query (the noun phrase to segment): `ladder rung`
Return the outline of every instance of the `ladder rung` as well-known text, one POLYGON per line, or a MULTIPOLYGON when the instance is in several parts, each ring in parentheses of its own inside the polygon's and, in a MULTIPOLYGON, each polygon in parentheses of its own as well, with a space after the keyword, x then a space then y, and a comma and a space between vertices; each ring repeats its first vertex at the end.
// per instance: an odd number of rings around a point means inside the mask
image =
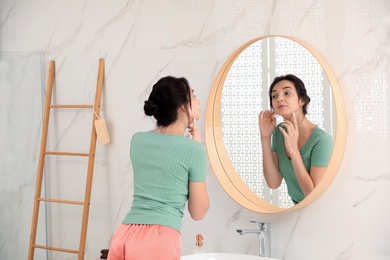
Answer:
POLYGON ((64 252, 77 254, 80 252, 76 250, 67 249, 63 248, 59 248, 47 246, 39 245, 35 245, 32 247, 37 248, 51 250, 64 252))
POLYGON ((43 198, 38 198, 39 201, 54 202, 67 204, 71 204, 84 205, 84 202, 78 201, 62 200, 57 199, 43 198))
POLYGON ((56 155, 60 155, 75 156, 88 156, 91 154, 87 153, 81 153, 65 152, 45 152, 44 154, 56 155))
POLYGON ((49 105, 49 108, 93 108, 93 105, 49 105))

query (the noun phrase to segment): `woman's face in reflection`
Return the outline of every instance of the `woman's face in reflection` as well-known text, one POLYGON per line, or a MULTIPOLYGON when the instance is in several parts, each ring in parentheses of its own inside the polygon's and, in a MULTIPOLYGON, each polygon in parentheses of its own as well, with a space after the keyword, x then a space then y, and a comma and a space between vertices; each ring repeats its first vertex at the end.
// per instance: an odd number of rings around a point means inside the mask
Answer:
POLYGON ((295 113, 302 109, 303 101, 299 98, 298 94, 294 85, 291 81, 287 80, 283 80, 275 84, 271 92, 272 104, 273 110, 274 108, 275 113, 283 117, 283 118, 290 117, 292 113, 295 113))

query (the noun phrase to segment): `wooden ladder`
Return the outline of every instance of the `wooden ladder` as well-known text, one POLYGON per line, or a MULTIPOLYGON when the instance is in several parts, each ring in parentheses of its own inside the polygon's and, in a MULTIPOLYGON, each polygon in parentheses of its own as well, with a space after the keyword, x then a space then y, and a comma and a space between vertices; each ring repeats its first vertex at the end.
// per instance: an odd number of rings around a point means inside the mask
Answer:
POLYGON ((100 114, 100 108, 104 76, 104 60, 102 57, 99 61, 98 76, 97 81, 95 101, 94 105, 52 105, 51 102, 55 71, 55 63, 52 59, 50 63, 44 112, 41 142, 39 162, 36 183, 36 187, 33 210, 29 249, 28 256, 28 260, 34 260, 34 252, 35 248, 58 251, 69 253, 78 254, 78 260, 83 260, 84 258, 89 212, 95 156, 97 135, 93 124, 100 114), (83 212, 80 237, 79 245, 79 249, 75 250, 36 244, 36 239, 40 202, 62 203, 66 204, 83 205, 83 212), (89 153, 57 152, 46 150, 48 131, 50 112, 51 109, 57 109, 59 108, 81 108, 94 109, 95 112, 93 116, 91 137, 90 144, 89 153), (46 198, 41 197, 44 167, 45 159, 45 155, 79 156, 88 157, 88 163, 84 201, 76 201, 46 198))

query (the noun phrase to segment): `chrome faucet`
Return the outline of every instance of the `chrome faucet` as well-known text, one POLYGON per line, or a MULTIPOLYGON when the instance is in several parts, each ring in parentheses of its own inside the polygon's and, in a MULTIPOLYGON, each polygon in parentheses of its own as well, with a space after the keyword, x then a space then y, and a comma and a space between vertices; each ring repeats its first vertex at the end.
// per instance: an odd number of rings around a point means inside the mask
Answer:
POLYGON ((255 223, 259 224, 259 228, 258 230, 246 229, 238 229, 237 231, 240 235, 244 235, 247 233, 254 233, 258 235, 259 243, 259 253, 260 257, 271 257, 271 236, 270 232, 271 224, 269 223, 260 222, 254 221, 250 221, 251 223, 255 223))

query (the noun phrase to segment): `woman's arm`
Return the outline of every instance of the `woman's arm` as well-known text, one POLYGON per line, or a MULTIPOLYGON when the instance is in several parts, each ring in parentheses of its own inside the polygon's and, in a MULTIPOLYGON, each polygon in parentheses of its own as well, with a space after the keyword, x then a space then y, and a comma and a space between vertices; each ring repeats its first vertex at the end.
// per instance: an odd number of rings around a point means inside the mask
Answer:
POLYGON ((326 167, 321 167, 311 166, 310 173, 307 171, 298 147, 298 140, 299 134, 297 122, 294 112, 292 122, 287 120, 285 121, 284 125, 287 130, 284 130, 281 126, 280 129, 283 134, 285 142, 285 148, 287 153, 290 157, 295 174, 298 182, 303 193, 305 197, 316 187, 322 178, 326 170, 326 167))
POLYGON ((206 184, 206 182, 194 182, 190 181, 189 184, 189 191, 188 210, 190 214, 192 219, 196 220, 200 220, 203 219, 209 208, 209 199, 206 184))
MULTIPOLYGON (((312 176, 316 176, 316 177, 320 176, 320 168, 325 168, 326 170, 326 167, 314 167, 312 166, 310 170, 311 174, 307 171, 302 160, 302 158, 298 150, 297 152, 296 152, 292 154, 290 152, 291 159, 295 174, 301 189, 305 197, 314 189, 317 184, 318 184, 319 180, 315 179, 316 181, 315 183, 313 179, 312 180, 312 176), (316 168, 318 169, 313 169, 316 168)), ((324 175, 322 174, 321 178, 324 175)), ((324 174, 325 170, 323 170, 324 174)))
MULTIPOLYGON (((203 219, 209 208, 209 199, 207 190, 206 181, 200 182, 196 182, 190 181, 189 184, 188 210, 193 220, 199 220, 203 219)), ((196 125, 196 120, 194 119, 192 123, 188 127, 190 133, 192 137, 192 139, 200 143, 201 143, 201 135, 196 125)))
POLYGON ((310 171, 310 176, 312 180, 314 187, 312 188, 315 188, 320 182, 325 174, 326 170, 327 170, 327 166, 323 167, 319 166, 311 166, 310 171))
POLYGON ((275 189, 279 187, 281 183, 283 178, 278 169, 278 163, 277 154, 274 152, 272 152, 271 141, 271 137, 274 130, 276 124, 276 120, 274 116, 275 115, 274 111, 265 110, 260 113, 258 118, 259 122, 263 159, 263 174, 268 186, 272 189, 275 189))
POLYGON ((326 171, 327 167, 313 166, 310 167, 310 175, 307 171, 303 163, 301 155, 298 152, 299 156, 294 156, 291 158, 293 167, 299 184, 303 193, 306 197, 320 182, 326 171))
POLYGON ((263 174, 269 188, 274 189, 278 188, 279 187, 281 183, 283 178, 278 169, 278 162, 277 153, 272 151, 270 137, 268 138, 263 138, 262 136, 261 141, 262 146, 263 162, 263 174))

